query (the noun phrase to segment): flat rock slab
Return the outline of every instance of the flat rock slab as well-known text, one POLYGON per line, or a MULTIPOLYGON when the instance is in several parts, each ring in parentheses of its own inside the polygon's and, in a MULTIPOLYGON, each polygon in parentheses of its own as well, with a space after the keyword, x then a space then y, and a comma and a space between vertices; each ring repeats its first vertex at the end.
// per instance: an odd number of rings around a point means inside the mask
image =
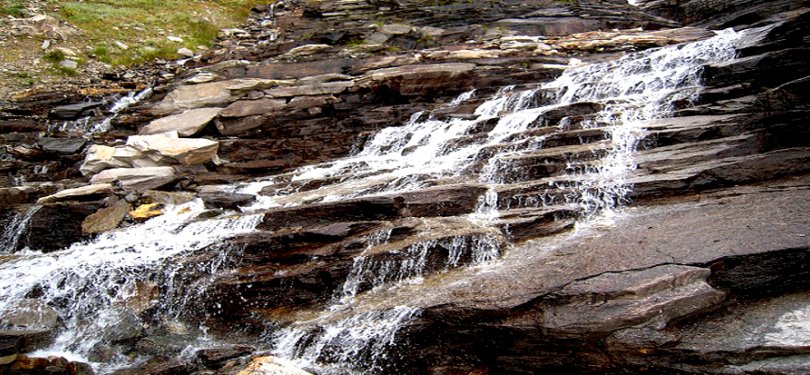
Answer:
POLYGON ((93 184, 76 188, 62 190, 54 194, 38 199, 36 204, 42 204, 72 200, 90 200, 108 196, 113 194, 113 186, 106 182, 90 182, 93 184))
POLYGON ((710 273, 709 269, 695 267, 674 265, 664 265, 648 269, 605 274, 574 282, 553 295, 559 303, 544 309, 544 326, 554 332, 585 335, 600 332, 611 332, 624 327, 652 324, 662 327, 670 320, 710 308, 723 301, 726 294, 711 287, 706 281, 710 273))
POLYGON ((200 108, 185 111, 179 114, 165 117, 155 120, 141 129, 138 134, 147 135, 176 131, 179 136, 184 137, 189 137, 194 135, 199 132, 219 114, 222 108, 200 108))
POLYGON ((107 169, 92 177, 90 182, 96 184, 103 183, 117 183, 124 189, 130 191, 143 191, 157 188, 175 181, 178 177, 174 168, 166 166, 166 167, 123 168, 107 169))
POLYGON ((87 142, 84 138, 41 138, 37 141, 39 145, 44 151, 61 154, 75 154, 81 150, 87 142))

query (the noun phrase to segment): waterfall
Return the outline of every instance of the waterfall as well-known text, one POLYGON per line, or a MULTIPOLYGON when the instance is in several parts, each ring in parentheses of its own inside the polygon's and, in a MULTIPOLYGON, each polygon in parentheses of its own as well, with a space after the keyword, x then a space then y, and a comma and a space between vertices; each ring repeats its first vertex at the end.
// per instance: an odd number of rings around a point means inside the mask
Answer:
POLYGON ((110 130, 115 119, 125 110, 151 96, 152 92, 152 88, 147 88, 138 92, 130 92, 114 101, 108 110, 109 115, 100 121, 94 121, 93 115, 72 121, 66 121, 59 125, 48 125, 48 133, 56 131, 65 132, 71 132, 76 131, 81 132, 89 136, 96 134, 104 133, 110 130))
MULTIPOLYGON (((570 159, 561 175, 547 180, 547 188, 533 196, 520 197, 520 207, 566 204, 578 206, 585 217, 611 209, 624 202, 631 187, 624 180, 635 167, 632 155, 643 134, 642 127, 647 120, 669 116, 677 101, 694 101, 699 93, 702 66, 732 59, 735 55, 735 42, 739 35, 728 29, 710 40, 630 54, 614 61, 569 69, 554 81, 535 88, 519 89, 512 86, 502 88, 494 96, 477 107, 475 120, 453 119, 441 121, 417 112, 403 126, 384 128, 368 141, 364 148, 351 157, 321 165, 301 168, 293 174, 293 181, 335 179, 336 183, 303 193, 308 197, 328 196, 328 200, 393 193, 417 189, 429 180, 471 174, 474 180, 490 187, 479 199, 477 211, 470 219, 484 225, 497 218, 501 209, 497 188, 510 184, 508 176, 523 173, 520 166, 511 164, 510 158, 542 150, 547 136, 531 133, 540 127, 562 132, 575 125, 585 129, 603 129, 605 138, 594 147, 592 160, 580 166, 570 159), (580 103, 593 103, 598 110, 577 124, 569 117, 551 121, 547 114, 580 103), (554 189, 566 191, 562 200, 544 192, 554 189), (458 139, 477 135, 476 141, 459 143, 458 139), (482 136, 482 125, 493 122, 493 126, 482 136), (483 166, 476 169, 474 165, 483 161, 483 166)), ((314 366, 328 373, 376 373, 380 370, 376 361, 393 342, 386 337, 394 334, 420 311, 415 307, 402 307, 339 317, 352 309, 352 297, 361 291, 420 279, 429 250, 436 242, 422 242, 397 253, 403 259, 374 259, 367 255, 370 248, 386 242, 389 237, 383 233, 361 254, 356 257, 336 304, 326 308, 318 319, 297 323, 274 334, 275 353, 304 366, 314 366), (376 325, 387 327, 378 331, 367 328, 376 325), (380 341, 378 334, 384 334, 387 339, 380 341)), ((274 206, 296 204, 292 197, 270 197, 261 204, 274 206)), ((498 250, 480 252, 487 255, 472 263, 490 261, 498 256, 498 250)), ((445 261, 448 265, 457 261, 462 253, 450 251, 445 261)), ((473 96, 465 93, 449 105, 459 105, 473 96)), ((454 241, 468 241, 470 237, 447 239, 451 249, 454 241)))
POLYGON ((36 205, 26 210, 24 213, 16 213, 7 225, 0 236, 0 254, 10 254, 16 252, 18 249, 19 241, 25 233, 32 218, 41 207, 42 206, 36 205))
MULTIPOLYGON (((359 151, 349 157, 299 169, 294 172, 232 188, 236 192, 256 192, 272 184, 288 184, 279 193, 263 197, 243 211, 251 214, 203 219, 204 203, 197 201, 167 209, 165 214, 140 224, 106 233, 91 241, 49 254, 25 254, 0 261, 0 314, 15 307, 17 301, 36 298, 55 310, 63 324, 55 343, 46 353, 71 353, 105 371, 134 361, 121 353, 100 360, 97 352, 146 329, 160 330, 194 308, 194 302, 207 279, 228 261, 229 249, 220 243, 229 237, 254 231, 264 209, 412 191, 448 180, 484 186, 487 192, 479 198, 478 211, 463 219, 471 231, 421 239, 394 251, 396 257, 383 257, 385 246, 393 246, 390 231, 383 230, 366 239, 366 248, 355 257, 348 278, 334 294, 334 303, 313 314, 317 317, 268 331, 275 353, 303 365, 335 369, 333 373, 375 373, 381 371, 386 354, 409 321, 420 314, 420 307, 405 302, 386 308, 364 305, 360 295, 419 281, 428 272, 442 272, 459 267, 484 264, 500 256, 503 240, 490 225, 508 210, 563 204, 577 205, 585 217, 618 206, 632 187, 625 180, 635 167, 633 153, 643 134, 644 121, 670 115, 673 102, 694 100, 699 93, 701 67, 733 58, 737 34, 726 30, 710 40, 631 54, 615 61, 569 69, 553 82, 522 87, 504 87, 474 110, 474 115, 441 120, 427 113, 416 113, 404 124, 379 130, 359 151), (532 176, 518 161, 542 151, 554 134, 574 128, 604 131, 603 139, 588 145, 585 163, 570 158, 554 176, 532 176), (551 115, 583 103, 596 109, 580 118, 551 115), (509 197, 508 189, 532 183, 542 187, 528 195, 509 197), (428 257, 440 257, 438 270, 426 270, 428 257), (144 309, 154 309, 154 321, 144 321, 138 312, 144 309), (318 188, 301 188, 313 180, 318 188)), ((3 233, 4 249, 16 248, 19 230, 9 227, 3 233)), ((471 91, 447 103, 446 107, 459 106, 482 95, 471 91)), ((86 131, 104 131, 122 107, 116 106, 109 121, 87 126, 86 131)), ((145 92, 128 96, 120 106, 128 105, 149 94, 145 92)))
MULTIPOLYGON (((35 296, 58 313, 64 326, 47 354, 68 354, 93 363, 94 354, 110 343, 138 335, 144 326, 153 323, 141 321, 138 314, 142 309, 159 308, 158 314, 169 323, 185 310, 185 306, 190 303, 193 311, 193 290, 176 284, 181 283, 178 267, 191 266, 182 262, 183 258, 236 234, 253 231, 261 216, 255 215, 225 217, 208 220, 196 219, 205 210, 201 200, 171 208, 163 215, 136 226, 105 233, 91 242, 75 244, 67 249, 47 254, 33 254, 0 263, 0 314, 13 307, 14 303, 35 296)), ((223 260, 222 254, 205 260, 195 268, 195 278, 214 273, 223 260)), ((105 366, 114 368, 117 361, 126 364, 130 360, 120 354, 115 358, 104 358, 105 366)))

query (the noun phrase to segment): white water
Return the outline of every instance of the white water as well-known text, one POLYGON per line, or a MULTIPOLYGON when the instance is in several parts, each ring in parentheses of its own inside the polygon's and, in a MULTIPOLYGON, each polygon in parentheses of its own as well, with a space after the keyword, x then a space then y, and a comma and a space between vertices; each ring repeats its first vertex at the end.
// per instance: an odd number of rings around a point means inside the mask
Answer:
MULTIPOLYGON (((204 209, 202 201, 196 201, 168 209, 167 213, 136 226, 103 234, 91 242, 75 244, 67 249, 47 254, 30 255, 0 263, 0 315, 16 301, 41 294, 40 299, 58 312, 65 326, 48 352, 63 353, 84 359, 100 345, 121 338, 144 324, 128 304, 132 303, 137 284, 157 282, 160 286, 157 297, 163 309, 164 319, 172 320, 185 311, 188 303, 195 309, 193 291, 173 288, 179 282, 175 277, 184 265, 182 258, 233 235, 253 231, 259 219, 259 215, 219 218, 211 220, 194 220, 204 209)), ((200 276, 215 272, 225 252, 199 266, 193 271, 200 276)), ((127 358, 118 358, 126 363, 127 358)))
MULTIPOLYGON (((576 102, 600 102, 606 108, 582 126, 603 127, 608 135, 607 155, 591 165, 571 165, 566 175, 550 182, 550 186, 568 189, 567 202, 554 202, 543 194, 525 199, 526 204, 577 203, 586 215, 620 205, 630 188, 623 179, 635 168, 631 154, 641 136, 643 121, 668 115, 672 101, 693 99, 698 94, 701 65, 727 60, 734 56, 735 33, 728 31, 708 41, 630 55, 618 61, 572 69, 553 82, 538 87, 521 90, 509 86, 475 109, 476 120, 438 120, 418 112, 406 124, 381 130, 354 156, 321 165, 302 168, 287 177, 295 183, 334 177, 335 183, 309 191, 293 191, 262 198, 248 210, 300 204, 304 201, 325 201, 414 190, 425 186, 435 179, 463 178, 491 187, 480 200, 478 217, 484 216, 483 225, 499 216, 498 187, 505 185, 500 175, 512 171, 505 161, 509 156, 542 149, 544 138, 525 133, 529 130, 552 125, 565 129, 571 120, 548 125, 542 115, 549 111, 576 102), (487 121, 496 122, 491 130, 481 130, 487 121)), ((161 316, 170 321, 194 306, 195 293, 188 293, 179 259, 231 236, 252 231, 261 215, 193 221, 203 207, 196 201, 140 225, 102 235, 99 239, 51 254, 25 256, 0 263, 0 314, 16 300, 36 296, 57 310, 66 325, 50 352, 67 353, 86 359, 95 347, 110 342, 110 335, 132 328, 133 315, 126 305, 138 283, 153 282, 160 284, 159 303, 161 316)), ((353 314, 353 297, 365 289, 418 280, 424 272, 429 249, 441 247, 447 250, 445 268, 462 266, 461 258, 469 258, 468 264, 481 263, 496 258, 500 249, 484 238, 479 246, 460 242, 477 240, 473 237, 458 237, 443 243, 428 241, 417 243, 401 252, 402 261, 375 260, 367 251, 356 258, 351 276, 336 294, 336 304, 325 309, 319 317, 274 333, 275 352, 300 364, 339 368, 338 372, 375 372, 402 326, 419 313, 419 308, 411 306, 353 314)), ((203 277, 215 273, 227 256, 226 250, 194 272, 203 277)), ((281 177, 234 189, 254 193, 269 184, 281 182, 281 177)), ((367 250, 387 242, 387 234, 371 242, 367 250)), ((460 105, 474 96, 467 93, 448 105, 460 105)))
POLYGON ((147 88, 139 92, 131 92, 117 99, 108 109, 109 115, 100 121, 94 122, 92 116, 72 121, 66 121, 59 125, 55 125, 49 126, 49 131, 72 132, 76 131, 81 132, 90 137, 95 134, 105 133, 111 129, 113 125, 113 121, 117 119, 120 113, 152 95, 152 88, 147 88))
POLYGON ((35 205, 26 210, 24 213, 16 213, 0 234, 0 254, 10 254, 16 252, 20 240, 28 228, 31 219, 42 206, 35 205))

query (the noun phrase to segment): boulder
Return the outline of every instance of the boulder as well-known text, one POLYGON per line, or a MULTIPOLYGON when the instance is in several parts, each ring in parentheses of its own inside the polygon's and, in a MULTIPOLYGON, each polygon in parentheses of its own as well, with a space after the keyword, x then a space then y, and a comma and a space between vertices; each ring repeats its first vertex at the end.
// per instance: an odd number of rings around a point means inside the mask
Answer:
POLYGON ((147 135, 176 131, 179 136, 184 137, 189 137, 199 132, 219 114, 221 108, 199 108, 185 111, 179 114, 165 117, 155 120, 141 129, 138 134, 147 135))
POLYGON ((324 44, 308 44, 296 47, 287 52, 286 55, 292 57, 303 56, 307 56, 311 55, 331 49, 332 47, 328 45, 324 44))
POLYGON ((20 187, 8 187, 6 188, 0 188, 0 209, 10 208, 18 204, 23 203, 28 201, 30 194, 29 189, 25 189, 20 187))
POLYGON ((129 204, 124 200, 119 200, 110 206, 99 210, 87 217, 82 224, 82 232, 85 234, 92 234, 105 232, 117 228, 130 209, 129 204))
POLYGON ((166 166, 163 167, 125 168, 118 168, 105 170, 91 178, 91 183, 96 184, 111 183, 115 183, 119 185, 124 189, 128 191, 143 191, 157 188, 175 181, 178 177, 174 168, 166 166))
POLYGON ((115 147, 100 145, 92 145, 79 169, 83 176, 90 176, 100 172, 106 169, 112 168, 131 167, 129 163, 114 158, 116 151, 115 147))
POLYGON ((85 218, 103 206, 102 202, 98 201, 90 202, 61 202, 44 205, 33 213, 29 222, 27 234, 20 238, 20 247, 26 246, 33 250, 48 252, 60 250, 65 248, 76 242, 86 239, 81 229, 81 225, 85 218))
POLYGON ((52 344, 55 334, 54 329, 25 329, 23 330, 0 330, 0 342, 5 344, 7 354, 14 354, 11 352, 24 353, 44 348, 52 344))
POLYGON ((253 359, 246 368, 238 372, 237 375, 311 375, 313 374, 296 367, 287 361, 277 357, 271 356, 264 356, 253 359))
POLYGON ((92 375, 95 373, 89 364, 81 362, 73 362, 61 357, 51 357, 45 358, 37 357, 19 356, 14 362, 10 364, 7 370, 9 374, 48 374, 71 375, 92 375))
POLYGON ((154 161, 158 163, 177 163, 185 165, 193 165, 205 163, 211 160, 215 157, 219 145, 217 141, 200 138, 179 138, 177 132, 171 132, 149 135, 130 136, 127 141, 127 145, 146 155, 154 161))
POLYGON ((300 96, 334 95, 340 94, 354 86, 354 81, 338 81, 336 82, 327 82, 314 84, 293 86, 283 87, 266 90, 266 94, 275 98, 282 98, 300 96))
POLYGON ((91 182, 91 185, 84 186, 76 188, 62 190, 54 194, 38 199, 36 204, 42 204, 73 200, 95 200, 113 194, 113 186, 105 182, 91 182))

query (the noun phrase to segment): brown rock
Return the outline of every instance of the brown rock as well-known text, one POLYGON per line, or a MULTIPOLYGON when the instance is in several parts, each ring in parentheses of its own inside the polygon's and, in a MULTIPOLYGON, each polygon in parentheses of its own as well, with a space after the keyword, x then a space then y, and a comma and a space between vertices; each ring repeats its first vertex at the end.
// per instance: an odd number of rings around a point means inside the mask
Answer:
POLYGON ((87 217, 82 224, 82 232, 85 234, 92 234, 105 232, 117 228, 120 223, 125 217, 130 209, 129 204, 123 200, 118 200, 113 205, 99 210, 87 217))
POLYGON ((76 200, 94 200, 111 195, 113 192, 113 187, 109 183, 98 181, 89 185, 77 188, 63 190, 51 195, 38 199, 36 204, 41 204, 52 203, 61 201, 76 200))

